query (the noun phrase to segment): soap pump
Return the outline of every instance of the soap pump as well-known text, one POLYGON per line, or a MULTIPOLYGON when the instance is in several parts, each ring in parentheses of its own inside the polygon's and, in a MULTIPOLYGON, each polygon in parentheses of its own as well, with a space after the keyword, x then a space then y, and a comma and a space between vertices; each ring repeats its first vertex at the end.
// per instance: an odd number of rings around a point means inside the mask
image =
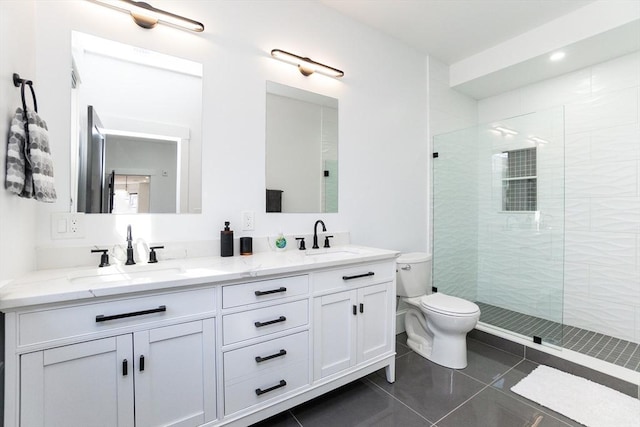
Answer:
POLYGON ((233 244, 234 246, 233 237, 233 231, 229 229, 230 221, 225 221, 225 225, 224 230, 221 230, 220 235, 221 246, 220 251, 220 256, 225 257, 233 256, 234 249, 233 244))

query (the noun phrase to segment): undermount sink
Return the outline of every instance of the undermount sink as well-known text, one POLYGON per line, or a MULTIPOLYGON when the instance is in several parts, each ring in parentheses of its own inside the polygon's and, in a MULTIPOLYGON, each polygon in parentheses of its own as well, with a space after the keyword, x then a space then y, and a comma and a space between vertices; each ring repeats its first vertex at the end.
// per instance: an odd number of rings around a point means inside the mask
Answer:
POLYGON ((103 271, 100 270, 93 274, 87 272, 75 274, 68 277, 69 282, 80 285, 95 285, 122 282, 153 282, 160 281, 168 276, 183 273, 183 269, 178 267, 156 268, 133 268, 130 272, 128 268, 118 266, 105 267, 103 271))
POLYGON ((333 259, 348 258, 356 255, 360 255, 364 252, 358 250, 354 248, 321 248, 319 249, 310 249, 305 251, 305 256, 310 257, 322 259, 333 259))

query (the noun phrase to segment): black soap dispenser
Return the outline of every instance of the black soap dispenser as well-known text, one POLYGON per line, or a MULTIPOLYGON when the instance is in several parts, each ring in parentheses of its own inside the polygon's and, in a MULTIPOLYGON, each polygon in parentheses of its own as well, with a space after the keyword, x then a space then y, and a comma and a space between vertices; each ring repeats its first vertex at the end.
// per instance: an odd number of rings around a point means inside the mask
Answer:
POLYGON ((233 256, 234 250, 233 231, 229 229, 230 222, 226 221, 224 230, 220 231, 220 239, 221 243, 220 254, 222 257, 226 257, 233 256))

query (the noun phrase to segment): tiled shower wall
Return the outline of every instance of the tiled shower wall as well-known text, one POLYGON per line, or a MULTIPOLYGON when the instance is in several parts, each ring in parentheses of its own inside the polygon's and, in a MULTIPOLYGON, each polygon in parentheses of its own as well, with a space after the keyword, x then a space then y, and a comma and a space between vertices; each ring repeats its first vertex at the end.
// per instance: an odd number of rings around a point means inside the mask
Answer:
POLYGON ((565 116, 565 231, 564 300, 563 323, 640 343, 640 52, 636 52, 619 58, 562 76, 482 100, 478 103, 479 123, 486 123, 508 117, 564 106, 565 116))

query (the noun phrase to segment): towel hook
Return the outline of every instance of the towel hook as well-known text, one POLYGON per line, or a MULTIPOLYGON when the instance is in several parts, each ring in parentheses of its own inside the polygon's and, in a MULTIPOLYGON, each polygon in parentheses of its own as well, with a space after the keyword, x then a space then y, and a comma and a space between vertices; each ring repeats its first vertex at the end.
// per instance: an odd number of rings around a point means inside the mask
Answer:
POLYGON ((37 102, 35 93, 32 80, 22 79, 18 73, 13 73, 13 82, 15 87, 21 87, 21 94, 23 109, 25 116, 26 121, 26 110, 27 112, 24 90, 25 85, 29 86, 32 96, 34 107, 34 111, 38 113, 37 102))

